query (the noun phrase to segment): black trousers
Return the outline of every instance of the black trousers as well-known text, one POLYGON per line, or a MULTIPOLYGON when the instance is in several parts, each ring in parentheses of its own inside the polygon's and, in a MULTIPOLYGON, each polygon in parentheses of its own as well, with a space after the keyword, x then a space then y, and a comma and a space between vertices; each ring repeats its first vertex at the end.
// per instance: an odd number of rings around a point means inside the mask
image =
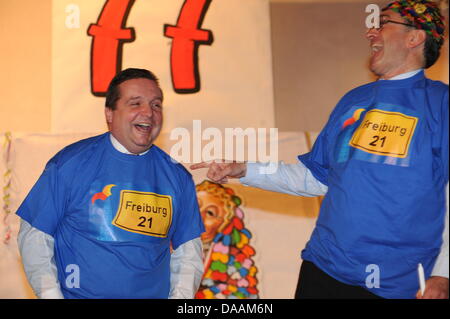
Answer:
POLYGON ((361 287, 348 285, 336 280, 321 270, 311 262, 304 260, 300 270, 299 279, 295 295, 295 299, 382 299, 382 298, 361 287))

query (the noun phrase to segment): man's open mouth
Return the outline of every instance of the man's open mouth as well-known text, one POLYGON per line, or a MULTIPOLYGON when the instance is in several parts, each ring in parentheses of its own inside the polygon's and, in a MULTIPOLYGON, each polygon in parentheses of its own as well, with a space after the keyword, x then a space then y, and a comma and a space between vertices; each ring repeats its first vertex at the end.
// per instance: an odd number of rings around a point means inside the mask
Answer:
POLYGON ((371 47, 372 52, 376 53, 382 50, 383 48, 383 46, 379 44, 373 44, 371 47))
POLYGON ((143 132, 149 132, 151 129, 151 125, 147 123, 137 123, 139 124, 134 124, 134 125, 138 131, 143 132))

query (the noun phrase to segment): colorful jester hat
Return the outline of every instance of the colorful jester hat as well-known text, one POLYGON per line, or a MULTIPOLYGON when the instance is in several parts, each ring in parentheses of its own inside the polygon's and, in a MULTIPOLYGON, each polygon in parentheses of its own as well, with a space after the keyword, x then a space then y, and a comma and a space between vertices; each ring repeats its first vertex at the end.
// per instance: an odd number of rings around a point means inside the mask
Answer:
POLYGON ((399 13, 401 16, 418 29, 424 30, 427 34, 431 35, 436 42, 440 45, 442 45, 444 41, 444 34, 445 28, 444 19, 440 12, 438 5, 435 2, 427 0, 404 0, 392 2, 382 9, 384 11, 389 9, 399 13))

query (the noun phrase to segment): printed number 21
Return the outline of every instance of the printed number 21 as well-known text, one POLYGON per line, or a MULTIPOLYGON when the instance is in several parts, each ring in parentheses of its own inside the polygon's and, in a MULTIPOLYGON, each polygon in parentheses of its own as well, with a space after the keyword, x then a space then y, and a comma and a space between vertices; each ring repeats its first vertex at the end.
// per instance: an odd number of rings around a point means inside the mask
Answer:
POLYGON ((381 141, 381 143, 380 147, 383 147, 386 139, 386 136, 385 136, 381 138, 378 136, 373 136, 374 139, 369 145, 373 146, 377 146, 376 142, 381 141))
MULTIPOLYGON (((147 220, 144 216, 142 216, 138 219, 142 221, 137 225, 140 227, 146 227, 146 225, 144 224, 147 220)), ((148 224, 148 228, 151 228, 152 224, 152 218, 149 218, 148 221, 149 225, 148 224)))

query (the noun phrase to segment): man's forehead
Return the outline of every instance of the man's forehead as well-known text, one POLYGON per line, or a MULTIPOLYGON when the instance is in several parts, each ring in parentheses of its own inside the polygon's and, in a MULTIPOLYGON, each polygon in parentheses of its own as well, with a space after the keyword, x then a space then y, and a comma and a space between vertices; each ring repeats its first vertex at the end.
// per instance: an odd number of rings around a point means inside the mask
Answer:
POLYGON ((142 97, 144 97, 149 90, 146 90, 150 88, 150 91, 155 93, 154 98, 163 100, 163 93, 157 82, 146 78, 138 78, 134 79, 130 79, 123 82, 119 85, 120 96, 127 99, 142 97), (145 85, 149 83, 151 85, 145 85), (144 83, 144 85, 141 84, 144 83))
MULTIPOLYGON (((136 94, 133 92, 125 92, 125 94, 123 94, 123 98, 125 98, 128 100, 135 100, 142 99, 148 96, 147 94, 136 94)), ((162 100, 163 98, 162 90, 158 88, 157 94, 153 95, 152 94, 152 99, 156 100, 157 99, 162 100)))

